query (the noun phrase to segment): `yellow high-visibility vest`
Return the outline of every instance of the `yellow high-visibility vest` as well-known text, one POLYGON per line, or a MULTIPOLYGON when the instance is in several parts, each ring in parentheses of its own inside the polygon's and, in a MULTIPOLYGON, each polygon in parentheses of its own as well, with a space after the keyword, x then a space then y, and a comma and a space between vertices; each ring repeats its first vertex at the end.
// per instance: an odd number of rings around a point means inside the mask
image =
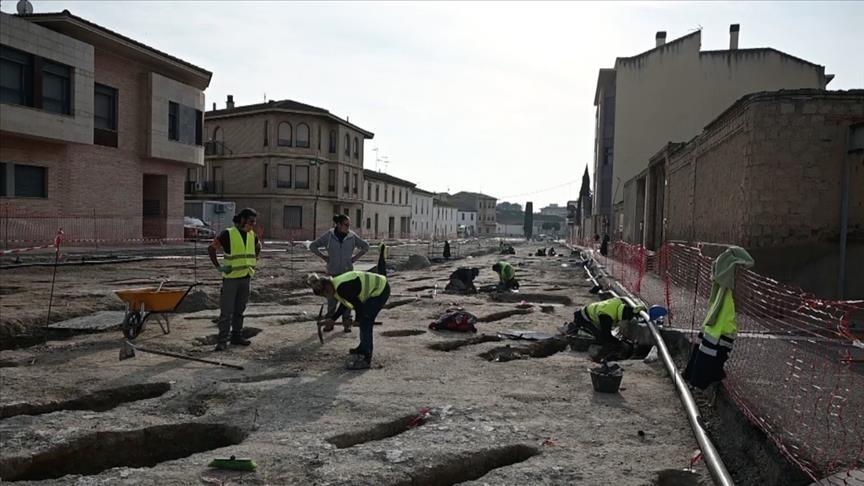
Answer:
POLYGON ((254 275, 257 261, 256 256, 256 248, 254 231, 247 232, 246 242, 244 243, 240 232, 237 227, 232 227, 228 229, 231 253, 224 255, 224 259, 232 270, 223 278, 235 279, 254 275))

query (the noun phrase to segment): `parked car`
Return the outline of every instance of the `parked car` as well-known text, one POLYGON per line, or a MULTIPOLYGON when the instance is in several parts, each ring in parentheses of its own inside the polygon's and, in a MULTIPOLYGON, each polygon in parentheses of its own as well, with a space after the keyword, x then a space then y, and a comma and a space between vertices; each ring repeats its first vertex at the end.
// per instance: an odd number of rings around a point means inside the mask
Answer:
POLYGON ((211 239, 216 236, 216 232, 205 222, 197 218, 191 217, 184 217, 184 239, 211 239))

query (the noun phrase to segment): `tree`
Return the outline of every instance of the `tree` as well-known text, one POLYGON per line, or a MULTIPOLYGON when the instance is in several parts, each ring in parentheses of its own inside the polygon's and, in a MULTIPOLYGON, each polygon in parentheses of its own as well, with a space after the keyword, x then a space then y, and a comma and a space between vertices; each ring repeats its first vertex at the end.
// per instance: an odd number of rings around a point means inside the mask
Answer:
POLYGON ((523 208, 522 208, 521 204, 517 203, 502 202, 496 205, 496 210, 504 212, 511 212, 509 211, 518 212, 522 212, 523 208))
POLYGON ((524 223, 523 229, 525 237, 530 240, 533 235, 533 202, 526 202, 525 210, 524 223))

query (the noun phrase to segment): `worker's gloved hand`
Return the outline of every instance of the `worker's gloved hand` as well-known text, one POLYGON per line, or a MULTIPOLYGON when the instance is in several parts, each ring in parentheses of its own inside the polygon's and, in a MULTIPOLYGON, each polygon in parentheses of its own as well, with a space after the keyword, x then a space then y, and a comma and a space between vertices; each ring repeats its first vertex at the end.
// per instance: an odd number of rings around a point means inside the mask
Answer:
POLYGON ((231 266, 229 265, 221 265, 218 269, 221 273, 226 274, 231 273, 231 266))

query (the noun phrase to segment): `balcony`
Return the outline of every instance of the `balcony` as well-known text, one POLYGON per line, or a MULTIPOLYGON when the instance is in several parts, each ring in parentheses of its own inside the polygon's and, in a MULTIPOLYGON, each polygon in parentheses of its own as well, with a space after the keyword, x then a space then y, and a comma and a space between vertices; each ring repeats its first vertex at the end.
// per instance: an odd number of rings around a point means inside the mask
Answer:
POLYGON ((230 149, 227 148, 224 142, 215 140, 211 140, 204 143, 205 150, 205 156, 220 156, 229 155, 233 153, 230 149))
POLYGON ((184 194, 216 194, 220 195, 224 193, 224 181, 186 181, 184 194))

